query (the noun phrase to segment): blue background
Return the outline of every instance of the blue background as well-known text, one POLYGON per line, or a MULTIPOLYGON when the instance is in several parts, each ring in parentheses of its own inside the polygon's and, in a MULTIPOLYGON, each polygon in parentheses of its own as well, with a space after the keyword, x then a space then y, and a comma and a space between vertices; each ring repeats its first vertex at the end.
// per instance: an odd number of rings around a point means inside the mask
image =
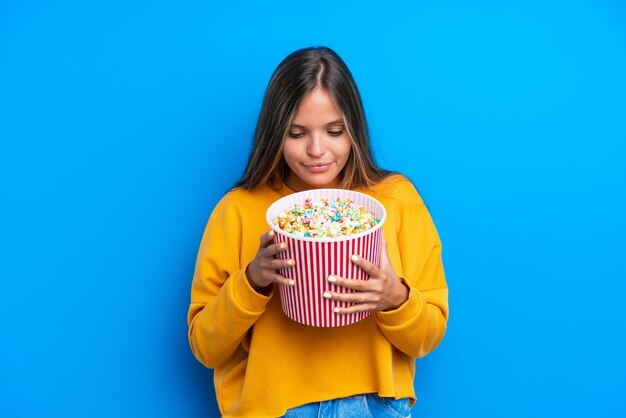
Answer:
POLYGON ((415 416, 422 417, 621 417, 626 416, 624 338, 626 171, 626 7, 623 2, 595 0, 500 2, 496 1, 360 2, 266 2, 60 1, 52 2, 3 0, 0 4, 0 278, 0 417, 218 416, 211 374, 192 357, 187 340, 186 314, 197 247, 212 207, 242 173, 265 86, 276 64, 291 51, 308 45, 330 45, 347 61, 361 89, 379 163, 409 175, 425 198, 442 238, 452 313, 446 338, 436 351, 417 363, 415 416))

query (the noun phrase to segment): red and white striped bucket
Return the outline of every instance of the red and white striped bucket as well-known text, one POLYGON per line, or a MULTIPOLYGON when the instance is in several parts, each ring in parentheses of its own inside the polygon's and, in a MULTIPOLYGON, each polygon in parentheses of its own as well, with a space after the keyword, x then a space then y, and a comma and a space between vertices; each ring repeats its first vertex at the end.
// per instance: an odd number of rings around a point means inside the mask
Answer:
POLYGON ((302 324, 319 327, 335 327, 348 325, 359 321, 368 316, 370 312, 364 312, 349 314, 338 314, 332 311, 336 307, 347 307, 350 303, 328 300, 322 296, 325 291, 347 293, 352 291, 328 282, 329 275, 358 280, 369 280, 368 274, 349 260, 352 255, 356 254, 378 266, 380 262, 380 241, 386 214, 384 206, 377 200, 365 194, 349 190, 335 189, 315 189, 288 195, 273 203, 268 209, 266 215, 267 222, 275 233, 274 242, 287 242, 288 249, 280 253, 276 258, 296 260, 295 266, 279 270, 280 275, 295 280, 295 286, 279 286, 282 309, 289 318, 302 324), (307 198, 317 201, 323 198, 331 200, 338 198, 351 200, 373 214, 380 222, 375 227, 358 234, 333 238, 319 238, 299 237, 285 232, 271 223, 281 211, 291 209, 297 204, 303 204, 307 198))

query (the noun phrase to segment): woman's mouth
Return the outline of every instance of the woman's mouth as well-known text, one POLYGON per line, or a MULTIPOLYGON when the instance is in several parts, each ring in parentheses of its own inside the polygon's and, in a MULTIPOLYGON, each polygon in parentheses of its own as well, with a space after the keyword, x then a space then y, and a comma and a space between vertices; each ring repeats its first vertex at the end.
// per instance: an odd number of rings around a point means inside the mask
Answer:
POLYGON ((328 162, 330 163, 321 163, 303 164, 304 167, 309 171, 313 173, 319 173, 327 171, 330 167, 332 163, 328 162))

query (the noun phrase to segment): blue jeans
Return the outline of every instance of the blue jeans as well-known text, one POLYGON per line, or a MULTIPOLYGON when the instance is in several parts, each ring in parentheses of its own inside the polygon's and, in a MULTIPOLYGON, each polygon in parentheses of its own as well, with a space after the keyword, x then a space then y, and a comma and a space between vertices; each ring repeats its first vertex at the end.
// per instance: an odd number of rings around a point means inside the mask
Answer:
POLYGON ((381 397, 376 394, 364 394, 325 401, 312 403, 289 409, 283 418, 395 418, 411 418, 411 413, 410 402, 408 398, 396 400, 392 398, 381 397))

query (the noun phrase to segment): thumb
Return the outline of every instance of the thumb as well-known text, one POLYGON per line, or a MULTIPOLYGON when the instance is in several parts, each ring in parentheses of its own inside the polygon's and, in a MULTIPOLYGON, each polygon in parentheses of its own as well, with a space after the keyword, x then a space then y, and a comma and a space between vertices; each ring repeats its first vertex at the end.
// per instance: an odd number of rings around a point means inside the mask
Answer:
POLYGON ((380 268, 381 270, 385 270, 385 269, 390 263, 387 246, 387 241, 381 229, 381 243, 380 264, 380 268))

